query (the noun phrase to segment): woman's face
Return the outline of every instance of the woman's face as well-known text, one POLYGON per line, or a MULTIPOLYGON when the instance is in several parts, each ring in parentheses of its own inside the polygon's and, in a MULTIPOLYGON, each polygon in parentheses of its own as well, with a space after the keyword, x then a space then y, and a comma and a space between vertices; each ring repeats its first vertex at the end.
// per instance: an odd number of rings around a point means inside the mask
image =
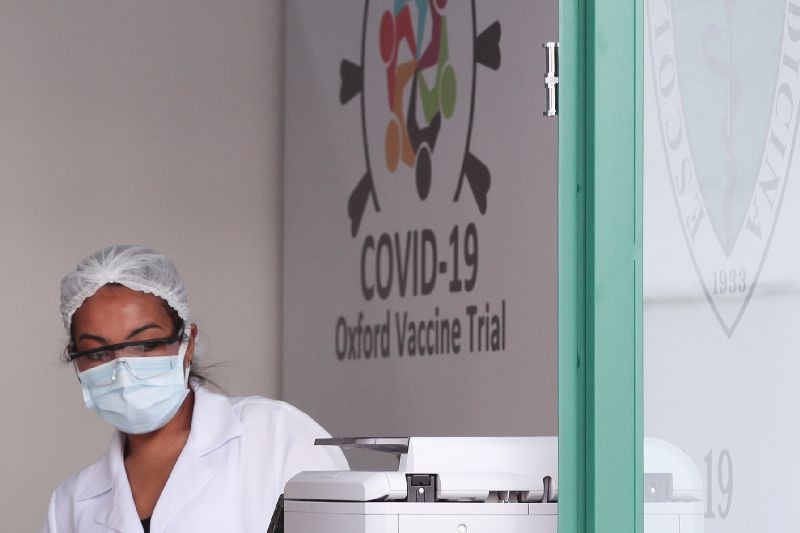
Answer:
MULTIPOLYGON (((108 345, 134 341, 142 341, 169 338, 175 334, 175 326, 162 299, 152 294, 135 291, 123 286, 109 285, 100 289, 93 295, 85 300, 75 313, 72 320, 72 331, 75 351, 85 351, 108 345)), ((193 357, 196 329, 193 324, 184 364, 188 367, 193 357)))

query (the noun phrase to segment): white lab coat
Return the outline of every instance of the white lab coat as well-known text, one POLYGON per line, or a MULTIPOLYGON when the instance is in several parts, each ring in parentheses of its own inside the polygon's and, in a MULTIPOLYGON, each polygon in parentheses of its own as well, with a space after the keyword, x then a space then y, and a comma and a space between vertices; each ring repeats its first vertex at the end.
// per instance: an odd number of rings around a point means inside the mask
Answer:
MULTIPOLYGON (((189 438, 177 461, 153 512, 150 528, 151 533, 266 532, 277 500, 287 480, 302 470, 347 470, 347 463, 340 450, 329 447, 314 447, 314 438, 329 436, 312 418, 288 404, 260 397, 230 398, 193 383, 195 402, 189 438)), ((141 533, 143 529, 135 508, 123 461, 124 436, 116 431, 108 450, 99 460, 61 484, 51 496, 47 519, 42 531, 52 533, 87 533, 102 532, 141 533)))

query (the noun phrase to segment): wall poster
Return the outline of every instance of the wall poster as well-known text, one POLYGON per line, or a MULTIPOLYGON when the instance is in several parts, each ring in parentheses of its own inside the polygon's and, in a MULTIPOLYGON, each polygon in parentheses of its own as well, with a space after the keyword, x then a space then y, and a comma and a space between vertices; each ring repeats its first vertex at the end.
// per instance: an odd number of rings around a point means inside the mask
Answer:
POLYGON ((336 435, 557 435, 557 174, 557 118, 545 117, 545 41, 557 41, 557 2, 410 0, 362 0, 323 2, 306 0, 287 3, 284 218, 284 398, 306 410, 336 435))

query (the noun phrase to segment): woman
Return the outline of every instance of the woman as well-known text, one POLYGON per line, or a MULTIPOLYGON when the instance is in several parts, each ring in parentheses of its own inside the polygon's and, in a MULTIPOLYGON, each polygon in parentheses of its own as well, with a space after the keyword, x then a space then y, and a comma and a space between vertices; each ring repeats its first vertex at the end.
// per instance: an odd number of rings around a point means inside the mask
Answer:
POLYGON ((273 509, 286 481, 300 470, 340 470, 348 467, 340 450, 312 446, 315 438, 329 436, 314 420, 290 405, 260 397, 230 398, 204 387, 205 380, 197 372, 197 326, 191 321, 185 287, 171 260, 155 251, 135 246, 112 246, 89 256, 61 281, 61 313, 70 338, 67 354, 76 371, 86 406, 116 428, 109 449, 101 458, 60 485, 51 498, 44 532, 254 532, 266 532, 273 509))

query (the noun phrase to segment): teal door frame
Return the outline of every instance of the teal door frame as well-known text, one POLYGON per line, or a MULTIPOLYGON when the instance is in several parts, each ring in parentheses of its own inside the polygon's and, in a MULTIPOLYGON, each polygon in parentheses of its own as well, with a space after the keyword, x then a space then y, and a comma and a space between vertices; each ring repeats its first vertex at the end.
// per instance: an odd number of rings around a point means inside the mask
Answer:
POLYGON ((641 533, 643 529, 642 334, 641 282, 642 276, 642 0, 560 0, 559 145, 559 533, 641 533))

